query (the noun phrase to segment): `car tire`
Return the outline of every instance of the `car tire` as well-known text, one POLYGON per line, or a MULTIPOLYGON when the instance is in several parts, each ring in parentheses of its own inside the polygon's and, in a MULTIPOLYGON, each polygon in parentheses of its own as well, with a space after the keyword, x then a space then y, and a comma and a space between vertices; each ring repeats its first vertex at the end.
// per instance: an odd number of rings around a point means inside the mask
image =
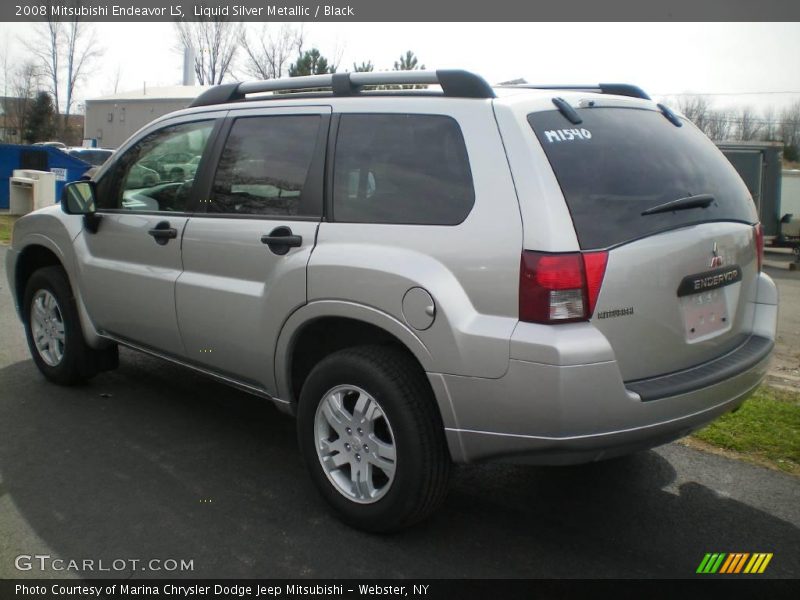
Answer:
POLYGON ((438 508, 447 494, 451 464, 440 414, 428 382, 420 366, 403 350, 390 346, 364 346, 338 351, 328 356, 315 366, 303 385, 298 410, 298 435, 300 448, 314 484, 340 519, 355 528, 374 533, 386 533, 403 529, 421 521, 438 508))
POLYGON ((100 350, 92 349, 86 344, 81 328, 76 302, 65 271, 60 266, 50 266, 39 269, 32 274, 25 288, 22 310, 27 340, 31 354, 38 368, 48 380, 61 385, 76 385, 84 382, 101 371, 115 369, 118 365, 118 349, 116 345, 100 350))

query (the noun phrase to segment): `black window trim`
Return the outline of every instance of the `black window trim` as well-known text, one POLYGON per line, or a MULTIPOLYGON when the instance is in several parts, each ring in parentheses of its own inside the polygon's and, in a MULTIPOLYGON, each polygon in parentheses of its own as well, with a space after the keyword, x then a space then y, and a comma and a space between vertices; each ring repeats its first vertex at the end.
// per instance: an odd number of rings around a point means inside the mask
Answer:
MULTIPOLYGON (((331 114, 325 110, 318 112, 301 112, 259 113, 237 114, 233 111, 227 115, 208 156, 210 168, 204 169, 201 181, 196 187, 204 192, 198 195, 196 210, 191 216, 201 218, 238 219, 272 221, 289 221, 318 222, 322 220, 324 215, 324 207, 326 148, 331 120, 331 114), (320 124, 314 150, 304 186, 304 193, 314 194, 318 199, 318 215, 267 215, 223 213, 207 213, 207 204, 200 199, 209 199, 219 162, 236 119, 275 117, 283 116, 319 116, 320 124)), ((204 166, 201 161, 198 170, 204 166)))
POLYGON ((334 112, 332 118, 328 133, 326 144, 326 156, 324 178, 324 207, 323 222, 334 222, 333 215, 333 184, 335 160, 336 152, 335 152, 340 122, 342 113, 334 112))
POLYGON ((453 115, 445 113, 411 112, 395 111, 348 111, 344 112, 334 112, 335 126, 331 127, 328 145, 330 158, 326 166, 326 220, 330 222, 378 226, 457 227, 466 221, 473 212, 477 198, 470 154, 467 148, 466 140, 460 122, 453 115), (333 198, 335 165, 339 135, 339 128, 341 117, 350 115, 357 116, 423 116, 444 117, 454 121, 464 144, 469 172, 469 176, 472 192, 472 199, 469 209, 459 222, 450 224, 416 223, 393 222, 389 223, 339 220, 335 219, 333 198))

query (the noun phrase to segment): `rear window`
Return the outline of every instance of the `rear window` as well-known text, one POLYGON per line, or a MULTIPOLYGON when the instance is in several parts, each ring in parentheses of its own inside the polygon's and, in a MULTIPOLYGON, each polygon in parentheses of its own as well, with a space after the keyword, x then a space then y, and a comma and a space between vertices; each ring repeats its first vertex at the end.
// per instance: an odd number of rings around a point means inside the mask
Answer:
POLYGON ((544 149, 566 199, 582 249, 605 248, 677 227, 718 220, 754 223, 757 219, 754 204, 746 187, 730 163, 709 139, 689 122, 677 128, 658 111, 624 108, 588 108, 577 110, 584 122, 574 126, 557 110, 533 113, 528 116, 529 122, 544 149), (700 194, 710 194, 716 200, 706 208, 698 208, 641 216, 646 209, 677 199, 700 194))
POLYGON ((450 117, 437 115, 389 114, 346 114, 341 116, 336 147, 333 198, 335 220, 346 222, 437 225, 453 225, 463 222, 475 202, 470 168, 464 141, 458 123, 450 117))

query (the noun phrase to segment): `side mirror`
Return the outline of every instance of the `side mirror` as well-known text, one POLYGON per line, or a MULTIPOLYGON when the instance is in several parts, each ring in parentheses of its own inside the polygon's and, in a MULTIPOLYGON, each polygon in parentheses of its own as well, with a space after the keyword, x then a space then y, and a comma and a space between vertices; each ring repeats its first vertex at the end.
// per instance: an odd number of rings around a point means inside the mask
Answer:
POLYGON ((91 181, 77 181, 66 184, 63 190, 61 200, 61 207, 64 213, 72 215, 89 215, 94 214, 96 210, 95 195, 95 184, 91 181))
POLYGON ((793 214, 789 213, 785 214, 784 214, 780 221, 782 223, 786 224, 791 222, 793 217, 793 214))

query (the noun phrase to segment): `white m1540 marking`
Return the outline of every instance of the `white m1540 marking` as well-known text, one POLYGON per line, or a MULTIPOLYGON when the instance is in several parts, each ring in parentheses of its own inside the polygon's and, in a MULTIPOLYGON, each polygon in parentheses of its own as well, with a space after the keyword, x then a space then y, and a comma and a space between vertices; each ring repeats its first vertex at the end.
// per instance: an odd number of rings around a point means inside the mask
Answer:
POLYGON ((565 141, 582 140, 588 140, 592 138, 592 133, 588 130, 584 128, 579 129, 571 129, 549 130, 544 132, 546 138, 549 143, 565 141))

